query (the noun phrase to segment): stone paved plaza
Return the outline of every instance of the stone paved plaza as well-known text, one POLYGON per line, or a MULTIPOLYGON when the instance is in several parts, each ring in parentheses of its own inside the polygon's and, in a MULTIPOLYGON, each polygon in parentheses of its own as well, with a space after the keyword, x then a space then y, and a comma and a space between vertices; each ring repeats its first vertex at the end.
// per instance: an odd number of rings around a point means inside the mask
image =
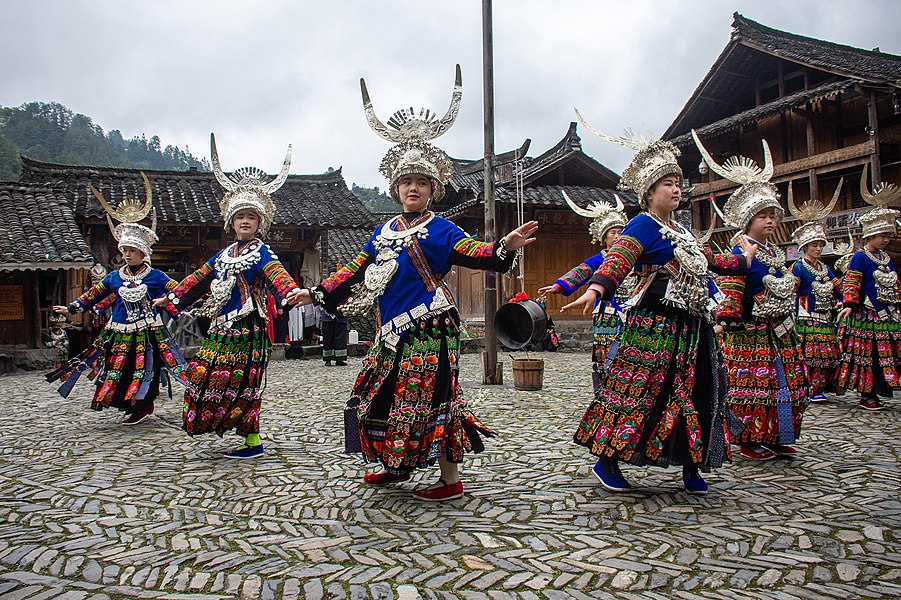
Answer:
MULTIPOLYGON (((590 394, 587 354, 548 354, 543 393, 468 385, 466 392, 476 411, 501 434, 488 442, 488 451, 464 463, 465 499, 439 505, 415 501, 409 491, 437 477, 437 469, 417 473, 412 481, 390 489, 367 488, 360 482, 364 464, 342 453, 342 406, 356 373, 355 366, 324 368, 319 361, 282 361, 271 364, 263 424, 267 455, 259 460, 229 461, 218 456, 238 438, 188 437, 180 430, 180 398, 162 401, 153 417, 135 427, 120 427, 118 411, 91 412, 88 408, 91 386, 81 381, 69 400, 60 399, 38 373, 0 377, 0 598, 37 598, 472 598, 872 598, 901 596, 900 401, 881 414, 857 410, 850 396, 809 408, 798 459, 755 463, 740 459, 709 477, 713 490, 704 498, 682 492, 679 470, 625 468, 636 491, 615 496, 604 491, 589 472, 593 460, 569 439, 590 394)), ((479 377, 477 355, 463 356, 463 378, 472 383, 479 377)))

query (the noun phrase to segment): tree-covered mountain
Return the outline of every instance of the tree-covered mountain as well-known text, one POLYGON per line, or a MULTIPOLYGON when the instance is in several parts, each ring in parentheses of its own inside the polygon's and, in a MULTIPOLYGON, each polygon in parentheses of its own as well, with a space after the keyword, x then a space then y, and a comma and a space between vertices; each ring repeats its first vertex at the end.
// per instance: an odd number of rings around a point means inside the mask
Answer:
POLYGON ((364 204, 369 211, 378 213, 393 212, 397 212, 398 208, 398 204, 385 192, 380 190, 378 186, 368 188, 359 186, 352 184, 351 190, 364 204))
POLYGON ((191 167, 206 171, 210 168, 206 159, 199 159, 174 145, 162 146, 160 138, 154 134, 149 140, 143 135, 126 140, 118 129, 107 133, 88 116, 76 113, 58 103, 29 102, 17 107, 0 107, 0 181, 16 181, 20 174, 19 153, 38 160, 65 164, 172 170, 186 170, 191 167))

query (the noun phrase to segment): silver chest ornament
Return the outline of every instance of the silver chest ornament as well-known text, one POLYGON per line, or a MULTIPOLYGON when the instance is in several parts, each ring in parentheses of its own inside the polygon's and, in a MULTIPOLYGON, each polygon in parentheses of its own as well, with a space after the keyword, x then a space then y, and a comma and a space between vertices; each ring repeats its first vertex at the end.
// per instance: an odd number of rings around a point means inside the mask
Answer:
POLYGON ((764 289, 764 301, 759 304, 755 303, 752 310, 752 315, 756 317, 771 319, 782 317, 790 314, 794 311, 796 279, 786 267, 784 254, 778 247, 771 247, 773 255, 769 255, 763 250, 757 253, 756 258, 762 263, 769 268, 769 273, 762 278, 764 289), (781 277, 776 277, 777 273, 781 273, 781 277))
POLYGON ((340 307, 343 314, 350 316, 357 316, 366 314, 385 291, 398 270, 398 257, 406 245, 412 245, 415 235, 417 239, 426 239, 428 235, 427 225, 433 220, 434 213, 422 222, 410 228, 400 231, 394 230, 392 226, 398 222, 401 216, 394 217, 382 226, 374 241, 376 256, 373 262, 365 270, 363 282, 353 286, 353 297, 340 307))
POLYGON ((837 302, 834 293, 834 287, 829 278, 828 272, 826 268, 821 262, 817 268, 809 265, 806 261, 802 260, 803 267, 815 277, 811 284, 811 288, 815 303, 815 310, 818 312, 828 312, 834 310, 837 306, 837 302))
POLYGON ((260 261, 261 255, 260 250, 263 243, 258 240, 254 240, 236 257, 231 256, 232 250, 237 247, 237 242, 225 249, 215 261, 215 278, 211 283, 209 296, 202 306, 193 312, 197 315, 213 319, 217 317, 222 309, 230 299, 238 276, 241 272, 252 267, 260 261))
POLYGON ((148 296, 148 289, 146 285, 142 283, 142 279, 149 273, 149 268, 145 264, 136 274, 132 275, 128 271, 124 265, 119 271, 120 278, 123 280, 123 284, 118 291, 119 297, 123 300, 126 311, 126 320, 130 323, 138 321, 151 313, 151 308, 148 296))
POLYGON ((678 231, 661 223, 661 236, 672 243, 674 250, 674 258, 679 268, 667 265, 669 280, 663 299, 665 303, 683 308, 696 316, 710 317, 710 299, 707 285, 708 269, 708 261, 698 241, 690 231, 683 229, 678 231))
POLYGON ((887 305, 893 305, 899 302, 898 293, 898 274, 884 265, 878 268, 873 274, 877 290, 877 299, 881 302, 887 305))

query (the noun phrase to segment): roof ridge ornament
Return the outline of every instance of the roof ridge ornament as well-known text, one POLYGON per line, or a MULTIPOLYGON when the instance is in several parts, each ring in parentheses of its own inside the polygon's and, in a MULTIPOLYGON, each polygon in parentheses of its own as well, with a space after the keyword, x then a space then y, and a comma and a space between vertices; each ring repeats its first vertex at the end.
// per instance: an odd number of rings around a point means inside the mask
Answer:
POLYGON ((360 79, 362 99, 367 122, 372 129, 379 137, 394 143, 400 143, 415 138, 425 141, 435 139, 447 131, 453 124, 458 116, 462 97, 462 81, 460 64, 456 64, 455 79, 450 105, 445 115, 440 119, 429 109, 421 108, 418 116, 412 107, 396 111, 389 119, 386 126, 375 113, 364 78, 360 79))

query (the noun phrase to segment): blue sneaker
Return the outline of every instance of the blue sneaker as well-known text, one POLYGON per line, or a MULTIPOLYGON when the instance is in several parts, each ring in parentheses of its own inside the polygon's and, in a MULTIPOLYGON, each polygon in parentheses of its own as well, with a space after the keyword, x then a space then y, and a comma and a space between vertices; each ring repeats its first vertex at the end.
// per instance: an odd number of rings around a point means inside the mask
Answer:
POLYGON ((609 491, 614 492, 621 492, 630 490, 631 486, 620 471, 617 460, 606 459, 602 458, 597 461, 591 470, 603 487, 609 491))
POLYGON ((686 492, 695 495, 707 495, 709 487, 702 477, 697 467, 693 466, 683 466, 683 481, 686 492))
POLYGON ((224 458, 235 459, 247 459, 259 457, 264 454, 264 446, 261 444, 254 446, 244 446, 234 449, 223 454, 224 458))
POLYGON ((813 403, 820 403, 827 402, 827 398, 825 394, 821 393, 818 393, 811 396, 810 401, 813 403))

